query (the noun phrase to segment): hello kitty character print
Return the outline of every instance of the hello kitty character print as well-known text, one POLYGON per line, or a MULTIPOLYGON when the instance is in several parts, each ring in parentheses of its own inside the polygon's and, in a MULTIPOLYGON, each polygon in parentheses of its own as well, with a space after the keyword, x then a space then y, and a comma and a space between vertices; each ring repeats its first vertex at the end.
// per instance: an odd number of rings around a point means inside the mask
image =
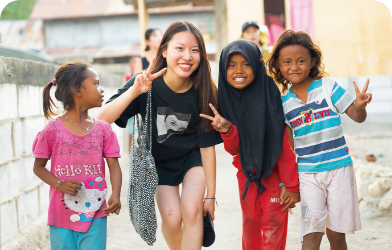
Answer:
POLYGON ((74 196, 67 194, 64 195, 64 200, 66 207, 77 213, 70 215, 70 221, 75 222, 91 222, 93 219, 97 210, 101 207, 105 199, 107 192, 107 186, 105 181, 102 176, 99 176, 95 178, 88 177, 85 182, 81 182, 82 186, 78 192, 76 196, 74 196))
POLYGON ((50 188, 49 198, 48 225, 64 228, 79 232, 87 232, 93 220, 106 216, 108 215, 102 211, 108 206, 105 199, 107 191, 107 185, 105 181, 105 162, 104 158, 109 157, 120 158, 120 150, 116 135, 112 130, 111 125, 106 122, 95 119, 93 128, 87 133, 83 135, 75 135, 68 131, 59 117, 59 118, 49 122, 41 132, 36 137, 33 144, 33 157, 50 159, 50 170, 53 175, 59 179, 65 181, 71 179, 79 181, 82 185, 76 196, 62 194, 53 187, 50 188))

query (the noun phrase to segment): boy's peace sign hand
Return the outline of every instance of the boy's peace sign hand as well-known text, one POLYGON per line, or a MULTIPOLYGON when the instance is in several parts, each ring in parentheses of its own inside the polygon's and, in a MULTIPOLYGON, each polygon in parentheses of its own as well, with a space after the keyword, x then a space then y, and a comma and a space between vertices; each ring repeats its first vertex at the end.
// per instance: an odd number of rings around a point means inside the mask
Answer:
POLYGON ((362 91, 360 91, 355 81, 353 81, 354 88, 356 93, 356 100, 354 106, 355 110, 363 110, 365 109, 367 105, 372 99, 372 94, 366 92, 368 88, 369 82, 369 78, 368 78, 362 91))
POLYGON ((151 74, 153 68, 155 63, 156 58, 154 56, 147 70, 138 75, 135 80, 133 87, 136 92, 140 95, 140 94, 148 92, 151 89, 152 85, 152 81, 154 80, 166 72, 167 68, 165 68, 154 74, 151 74))
POLYGON ((214 106, 210 103, 209 105, 213 112, 215 116, 215 117, 203 114, 200 114, 200 116, 206 119, 208 119, 212 121, 211 125, 212 125, 215 130, 224 134, 229 132, 231 128, 231 123, 220 115, 214 106))

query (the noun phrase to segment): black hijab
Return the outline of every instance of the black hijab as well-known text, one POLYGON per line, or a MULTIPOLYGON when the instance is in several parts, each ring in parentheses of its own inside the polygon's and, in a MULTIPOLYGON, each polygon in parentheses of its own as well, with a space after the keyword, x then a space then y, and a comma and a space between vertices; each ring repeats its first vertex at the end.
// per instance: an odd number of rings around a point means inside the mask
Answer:
POLYGON ((272 78, 266 75, 264 63, 260 61, 261 57, 261 53, 257 45, 250 41, 241 39, 232 42, 223 49, 221 53, 219 67, 218 97, 221 114, 224 118, 230 121, 238 128, 239 134, 239 145, 240 159, 243 172, 248 179, 245 185, 245 190, 241 199, 245 198, 248 188, 252 181, 256 183, 259 195, 263 193, 265 186, 259 181, 270 175, 282 151, 282 146, 285 127, 281 97, 280 93, 272 78), (232 55, 239 52, 248 62, 251 66, 254 74, 254 79, 252 83, 245 88, 241 90, 235 88, 230 85, 227 80, 227 67, 232 55), (255 168, 257 174, 252 176, 255 168))

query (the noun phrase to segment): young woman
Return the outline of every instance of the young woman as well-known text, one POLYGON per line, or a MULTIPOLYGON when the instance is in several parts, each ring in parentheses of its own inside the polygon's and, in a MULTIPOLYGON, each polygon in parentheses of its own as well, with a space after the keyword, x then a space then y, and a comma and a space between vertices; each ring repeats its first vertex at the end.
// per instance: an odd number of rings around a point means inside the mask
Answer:
POLYGON ((146 53, 145 57, 142 58, 142 69, 147 69, 152 60, 153 57, 155 57, 159 49, 160 44, 162 39, 162 33, 160 29, 156 28, 151 28, 147 30, 146 29, 145 36, 146 47, 145 49, 146 53))
POLYGON ((201 249, 203 232, 203 215, 209 211, 213 219, 215 206, 216 170, 215 145, 222 142, 220 134, 213 130, 207 119, 201 119, 199 114, 206 112, 212 116, 208 103, 217 104, 217 89, 212 80, 204 42, 201 32, 195 25, 189 22, 177 21, 169 26, 164 35, 157 54, 157 60, 153 59, 147 71, 132 78, 110 100, 100 111, 98 117, 110 123, 114 122, 121 127, 125 127, 128 119, 136 114, 141 114, 143 118, 146 112, 147 92, 152 88, 152 119, 153 125, 152 152, 156 164, 159 180, 156 192, 156 199, 162 219, 162 232, 169 248, 173 250, 182 249, 201 249), (182 196, 179 195, 179 186, 182 182, 182 196), (207 186, 207 193, 205 197, 205 186, 207 186))

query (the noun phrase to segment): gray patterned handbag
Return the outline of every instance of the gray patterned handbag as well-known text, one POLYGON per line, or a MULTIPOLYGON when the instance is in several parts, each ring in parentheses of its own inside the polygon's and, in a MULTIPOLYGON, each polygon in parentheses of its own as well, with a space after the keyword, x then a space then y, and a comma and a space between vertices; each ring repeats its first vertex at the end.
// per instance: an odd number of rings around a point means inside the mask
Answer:
POLYGON ((147 103, 145 119, 143 125, 139 115, 134 116, 133 131, 136 125, 138 128, 137 146, 134 139, 132 142, 130 159, 129 178, 129 185, 127 198, 131 221, 136 231, 147 244, 152 246, 156 239, 156 235, 157 223, 154 196, 158 182, 158 177, 153 156, 151 152, 152 144, 152 134, 151 89, 147 94, 147 103))

